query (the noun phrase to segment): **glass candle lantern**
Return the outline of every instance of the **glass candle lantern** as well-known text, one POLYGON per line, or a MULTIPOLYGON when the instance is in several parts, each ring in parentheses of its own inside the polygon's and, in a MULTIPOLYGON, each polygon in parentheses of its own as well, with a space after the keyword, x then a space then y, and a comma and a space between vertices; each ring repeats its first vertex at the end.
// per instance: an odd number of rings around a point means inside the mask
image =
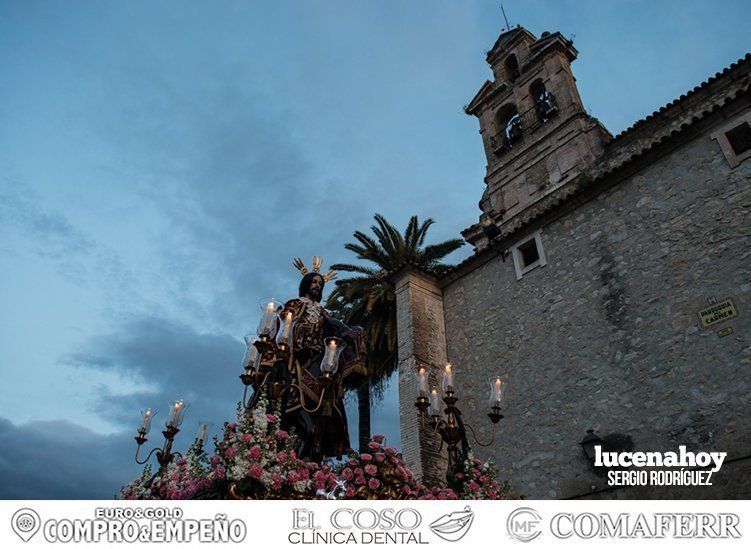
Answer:
POLYGON ((260 358, 260 354, 254 343, 257 339, 250 334, 247 334, 244 338, 246 348, 244 354, 242 368, 249 374, 257 369, 260 358))
POLYGON ((138 431, 141 435, 146 435, 150 431, 151 423, 155 414, 150 408, 145 409, 147 410, 141 412, 141 422, 138 431))
POLYGON ((172 404, 170 407, 170 413, 168 418, 166 422, 166 426, 178 429, 182 423, 189 404, 180 399, 172 404))
POLYGON ((504 397, 507 383, 507 378, 504 376, 494 376, 489 379, 490 388, 489 401, 489 407, 500 407, 504 397))
POLYGON ((283 349, 287 349, 291 348, 292 343, 294 323, 293 322, 293 312, 287 312, 281 320, 281 324, 277 334, 276 342, 279 347, 283 349))
POLYGON ((266 299, 260 301, 261 318, 260 318, 257 330, 257 335, 261 340, 266 341, 273 339, 276 334, 278 313, 281 307, 280 303, 273 299, 266 299))
POLYGON ((447 363, 444 369, 442 381, 442 386, 444 393, 454 392, 454 371, 453 366, 449 363, 447 363))
POLYGON ((417 377, 418 393, 418 397, 423 398, 427 398, 429 393, 428 382, 428 374, 426 368, 422 367, 419 367, 416 373, 417 377))
POLYGON ((335 337, 329 337, 324 339, 325 351, 320 367, 321 372, 327 377, 331 377, 337 372, 339 364, 339 358, 342 351, 346 346, 345 342, 339 338, 335 337))
POLYGON ((440 395, 436 389, 432 389, 430 393, 430 416, 440 416, 442 412, 441 401, 440 395))
POLYGON ((197 439, 198 445, 201 446, 205 443, 209 432, 213 424, 209 422, 201 421, 199 424, 199 433, 197 439))

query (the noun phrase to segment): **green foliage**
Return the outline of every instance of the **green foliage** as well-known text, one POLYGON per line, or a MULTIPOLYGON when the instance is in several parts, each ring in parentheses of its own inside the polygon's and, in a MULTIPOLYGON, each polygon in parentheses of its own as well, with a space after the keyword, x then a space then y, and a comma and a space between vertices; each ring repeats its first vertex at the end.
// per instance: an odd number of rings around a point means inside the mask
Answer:
POLYGON ((356 242, 347 243, 344 247, 365 263, 332 265, 332 269, 356 274, 352 277, 339 279, 325 306, 337 317, 348 325, 360 325, 365 331, 368 343, 368 366, 370 381, 378 393, 383 383, 396 368, 397 337, 396 332, 396 300, 394 288, 386 278, 389 274, 408 262, 439 276, 451 266, 440 261, 465 243, 462 239, 453 239, 435 244, 425 245, 428 229, 435 223, 429 218, 419 223, 417 216, 412 216, 403 234, 381 215, 377 213, 374 217, 376 223, 371 226, 372 236, 356 230, 353 235, 356 242))

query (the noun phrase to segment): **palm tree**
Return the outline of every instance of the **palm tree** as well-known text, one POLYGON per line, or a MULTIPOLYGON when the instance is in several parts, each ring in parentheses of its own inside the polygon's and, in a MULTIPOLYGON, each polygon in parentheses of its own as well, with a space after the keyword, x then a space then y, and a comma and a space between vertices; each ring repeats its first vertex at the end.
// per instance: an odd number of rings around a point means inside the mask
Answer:
POLYGON ((361 326, 365 332, 368 344, 367 366, 368 374, 367 379, 349 388, 357 390, 359 421, 359 450, 364 452, 370 439, 370 394, 372 388, 377 398, 381 396, 386 381, 397 368, 396 301, 394 288, 387 279, 388 274, 408 262, 439 275, 451 267, 440 261, 465 243, 462 239, 451 239, 437 244, 424 246, 428 229, 435 222, 429 218, 419 224, 417 216, 412 216, 403 235, 379 213, 373 217, 377 223, 370 227, 374 237, 359 231, 354 232, 353 236, 357 242, 345 244, 345 248, 355 254, 357 259, 366 261, 371 264, 334 264, 332 269, 357 274, 351 277, 338 280, 334 289, 327 301, 327 308, 338 318, 347 324, 361 326))

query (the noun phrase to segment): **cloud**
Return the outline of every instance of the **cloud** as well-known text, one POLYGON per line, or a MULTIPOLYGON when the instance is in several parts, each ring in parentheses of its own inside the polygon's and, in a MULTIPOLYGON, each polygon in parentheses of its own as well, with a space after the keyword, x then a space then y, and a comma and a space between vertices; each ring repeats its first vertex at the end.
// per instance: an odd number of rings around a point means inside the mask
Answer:
POLYGON ((197 420, 206 420, 218 425, 233 418, 236 403, 242 396, 242 386, 237 377, 241 372, 242 343, 227 334, 200 333, 187 324, 162 318, 145 316, 132 318, 122 323, 116 331, 91 338, 81 349, 65 358, 65 365, 116 373, 119 378, 136 380, 154 390, 131 391, 126 387, 101 387, 95 392, 94 409, 106 419, 121 427, 134 427, 138 418, 138 411, 151 406, 158 414, 159 423, 164 420, 169 402, 181 397, 192 404, 183 427, 187 437, 192 437, 197 420))
POLYGON ((0 436, 3 441, 3 452, 0 458, 0 499, 110 499, 119 491, 119 487, 137 476, 140 468, 131 458, 135 449, 135 443, 131 437, 121 433, 109 435, 97 434, 84 427, 65 421, 40 421, 17 425, 4 418, 0 418, 0 436))

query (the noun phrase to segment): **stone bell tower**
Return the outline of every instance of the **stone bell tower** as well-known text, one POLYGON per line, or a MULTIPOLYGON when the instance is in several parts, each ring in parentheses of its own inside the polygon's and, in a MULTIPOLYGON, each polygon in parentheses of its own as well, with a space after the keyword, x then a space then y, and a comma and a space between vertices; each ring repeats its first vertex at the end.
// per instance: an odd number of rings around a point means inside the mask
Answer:
POLYGON ((577 177, 602 154, 604 145, 612 136, 598 121, 587 114, 580 98, 570 64, 579 55, 572 42, 558 33, 544 32, 539 39, 521 26, 502 33, 485 58, 493 71, 493 80, 486 82, 465 109, 466 114, 477 116, 487 161, 486 189, 480 202, 482 212, 479 222, 463 232, 463 236, 478 249, 486 247, 490 238, 504 234, 504 226, 544 197, 577 177))

